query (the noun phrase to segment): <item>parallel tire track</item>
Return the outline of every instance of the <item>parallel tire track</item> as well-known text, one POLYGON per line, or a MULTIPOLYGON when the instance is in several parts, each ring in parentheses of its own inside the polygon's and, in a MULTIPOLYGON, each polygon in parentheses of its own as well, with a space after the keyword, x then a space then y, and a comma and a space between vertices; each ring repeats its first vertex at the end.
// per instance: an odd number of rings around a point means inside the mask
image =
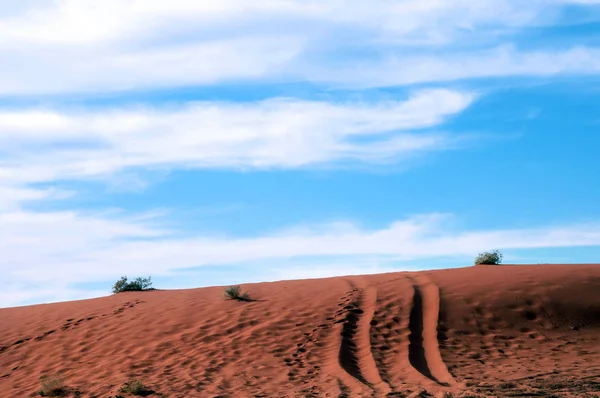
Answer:
POLYGON ((344 341, 343 334, 349 334, 348 319, 348 315, 349 309, 356 308, 357 297, 359 293, 359 289, 350 281, 348 281, 351 289, 340 301, 339 305, 340 309, 335 315, 334 320, 331 326, 331 339, 329 340, 328 349, 326 354, 328 359, 324 366, 325 373, 332 375, 337 381, 337 386, 339 393, 338 398, 348 397, 361 396, 372 390, 361 381, 352 375, 353 372, 352 367, 348 367, 347 363, 352 364, 352 352, 344 341))
POLYGON ((409 327, 411 331, 409 350, 409 359, 413 367, 426 377, 443 386, 450 386, 455 384, 454 380, 442 358, 438 343, 438 321, 440 306, 440 296, 438 287, 424 275, 409 277, 413 283, 414 293, 412 310, 411 310, 409 327))
MULTIPOLYGON (((362 279, 353 279, 350 283, 353 288, 351 302, 343 308, 345 316, 339 325, 341 338, 339 342, 338 362, 339 366, 353 382, 349 384, 346 376, 346 385, 355 385, 351 390, 356 390, 357 382, 361 386, 358 390, 364 393, 370 391, 369 396, 384 396, 391 391, 389 384, 382 380, 377 364, 373 356, 371 345, 371 323, 375 310, 377 298, 377 291, 375 287, 367 285, 362 279)), ((359 391, 354 391, 355 395, 359 391)))
POLYGON ((347 312, 342 328, 342 337, 339 354, 339 361, 342 368, 350 375, 373 390, 376 394, 385 395, 391 391, 390 386, 382 380, 378 367, 371 350, 370 338, 371 334, 371 323, 375 310, 377 298, 377 291, 375 287, 366 285, 362 280, 358 280, 356 287, 358 293, 355 301, 345 308, 347 312))
POLYGON ((377 312, 377 306, 382 304, 377 301, 378 291, 376 287, 359 278, 348 278, 351 289, 343 299, 332 326, 334 339, 331 343, 329 370, 337 379, 340 397, 383 397, 406 392, 415 392, 414 388, 420 388, 431 393, 449 392, 448 387, 458 387, 442 359, 438 344, 438 320, 440 308, 440 296, 438 287, 423 275, 406 275, 406 299, 401 303, 406 309, 392 316, 386 308, 399 303, 389 303, 377 312), (386 375, 391 369, 402 370, 403 377, 391 380, 386 375), (402 330, 406 332, 405 337, 399 337, 402 330))
POLYGON ((359 298, 360 308, 357 312, 358 318, 356 325, 357 327, 355 336, 356 354, 355 354, 360 372, 365 384, 369 385, 377 394, 388 394, 391 390, 389 384, 383 381, 377 364, 374 358, 370 341, 371 331, 371 324, 375 310, 377 299, 377 289, 372 286, 365 286, 361 291, 359 298))

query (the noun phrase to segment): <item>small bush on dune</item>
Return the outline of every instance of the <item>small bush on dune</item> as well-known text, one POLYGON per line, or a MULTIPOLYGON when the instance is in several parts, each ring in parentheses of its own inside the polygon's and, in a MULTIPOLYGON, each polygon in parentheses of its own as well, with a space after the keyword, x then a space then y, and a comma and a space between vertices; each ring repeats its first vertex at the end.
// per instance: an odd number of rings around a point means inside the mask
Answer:
POLYGON ((63 396, 67 394, 67 389, 65 385, 65 379, 59 373, 49 376, 45 376, 41 378, 41 385, 40 396, 47 397, 59 397, 63 396))
POLYGON ((475 265, 496 265, 501 263, 503 255, 497 250, 495 250, 491 252, 485 252, 481 253, 476 257, 475 261, 475 265))
POLYGON ((226 289, 224 295, 227 300, 249 301, 251 301, 251 300, 247 292, 243 293, 241 291, 241 287, 238 285, 234 285, 236 286, 231 286, 226 289))
POLYGON ((126 276, 124 276, 114 284, 113 289, 113 293, 118 293, 128 291, 140 291, 151 290, 152 286, 151 277, 145 278, 138 277, 138 278, 134 280, 129 282, 126 276))
POLYGON ((120 392, 126 393, 130 393, 134 395, 141 396, 147 396, 153 394, 154 392, 144 385, 141 381, 137 380, 133 380, 126 383, 120 388, 120 392))

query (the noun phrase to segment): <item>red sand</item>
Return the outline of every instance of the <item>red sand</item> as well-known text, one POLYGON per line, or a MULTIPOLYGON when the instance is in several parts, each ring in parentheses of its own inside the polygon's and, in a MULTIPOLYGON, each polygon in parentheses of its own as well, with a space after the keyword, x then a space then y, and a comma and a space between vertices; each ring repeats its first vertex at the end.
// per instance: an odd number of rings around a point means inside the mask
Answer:
POLYGON ((537 266, 479 266, 460 269, 253 284, 243 286, 257 302, 223 301, 223 287, 170 291, 128 292, 98 299, 6 309, 0 309, 0 398, 39 396, 41 376, 62 372, 71 396, 102 397, 131 396, 118 390, 128 380, 139 379, 158 397, 400 397, 449 396, 506 397, 513 396, 600 397, 600 265, 541 265, 537 266))

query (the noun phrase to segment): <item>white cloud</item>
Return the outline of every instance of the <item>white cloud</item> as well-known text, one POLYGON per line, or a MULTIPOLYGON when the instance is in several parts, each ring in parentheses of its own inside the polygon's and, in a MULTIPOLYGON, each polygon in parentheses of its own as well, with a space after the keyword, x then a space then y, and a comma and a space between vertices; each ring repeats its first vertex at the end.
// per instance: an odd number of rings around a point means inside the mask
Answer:
POLYGON ((557 0, 560 2, 576 4, 593 5, 595 5, 600 4, 600 0, 557 0))
POLYGON ((25 203, 34 201, 47 200, 55 200, 68 198, 74 194, 73 192, 55 189, 36 189, 19 186, 9 185, 4 185, 0 184, 0 213, 17 210, 25 203))
MULTIPOLYGON (((535 51, 515 54, 508 59, 498 59, 498 54, 482 52, 481 48, 500 45, 518 29, 553 22, 560 14, 560 6, 570 2, 537 0, 518 3, 511 0, 389 1, 380 0, 364 3, 347 0, 322 1, 266 0, 251 2, 236 0, 213 2, 185 0, 159 1, 77 0, 58 0, 50 2, 26 1, 0 12, 0 95, 79 92, 97 92, 160 88, 244 80, 272 81, 305 79, 326 82, 365 85, 381 72, 391 73, 390 84, 449 79, 462 68, 465 51, 471 65, 459 74, 463 77, 478 76, 491 65, 496 76, 508 74, 545 75, 537 67, 542 60, 546 66, 558 64, 557 73, 599 72, 597 67, 565 62, 576 49, 535 51), (366 51, 385 55, 380 62, 363 62, 366 51), (522 60, 529 65, 521 68, 510 67, 504 74, 505 63, 522 60), (350 71, 358 65, 363 65, 354 74, 350 71), (394 58, 389 54, 403 54, 394 58), (337 68, 345 72, 338 75, 337 68)), ((598 49, 584 49, 592 57, 598 49)), ((594 3, 581 0, 580 5, 594 3)))
POLYGON ((206 84, 235 79, 258 79, 278 70, 299 52, 301 43, 294 39, 258 37, 245 37, 148 48, 133 49, 117 52, 112 49, 98 48, 84 48, 80 49, 64 48, 55 49, 45 46, 33 50, 28 47, 18 47, 0 51, 0 95, 47 93, 60 93, 72 91, 122 91, 134 89, 206 84))
MULTIPOLYGON (((18 293, 32 299, 29 291, 45 285, 48 294, 60 297, 62 287, 77 283, 113 280, 122 275, 168 275, 176 270, 207 265, 241 264, 259 260, 281 260, 319 256, 319 264, 328 265, 327 257, 332 257, 331 264, 340 264, 339 257, 345 256, 347 267, 357 272, 363 269, 369 272, 385 268, 395 261, 413 261, 444 256, 454 256, 471 259, 480 250, 555 247, 600 246, 600 224, 545 226, 530 229, 455 231, 451 216, 435 214, 422 215, 395 222, 380 230, 366 230, 349 223, 341 223, 314 228, 290 229, 277 233, 249 238, 194 236, 177 239, 155 223, 159 220, 152 217, 124 218, 118 214, 43 213, 15 211, 1 215, 0 260, 4 283, 14 286, 23 286, 18 293), (375 265, 372 259, 377 256, 388 257, 375 265)), ((325 276, 313 267, 304 267, 307 272, 296 271, 289 273, 295 277, 325 276)), ((272 280, 273 275, 267 275, 270 268, 255 267, 255 275, 263 275, 265 280, 272 280)), ((8 297, 0 306, 15 304, 8 297)))
POLYGON ((191 168, 222 167, 266 168, 271 167, 294 167, 350 160, 372 162, 425 151, 445 148, 454 141, 447 135, 413 131, 437 126, 447 118, 464 110, 475 99, 473 94, 439 89, 419 91, 403 101, 368 103, 344 103, 338 104, 287 99, 274 99, 256 103, 195 103, 178 108, 162 109, 99 110, 92 112, 64 112, 37 110, 0 113, 0 182, 15 184, 104 176, 133 167, 191 168))
POLYGON ((77 300, 107 296, 107 290, 77 289, 72 288, 67 285, 60 284, 49 287, 42 284, 33 287, 27 284, 19 286, 9 283, 5 285, 0 282, 0 308, 9 307, 66 301, 77 300))
MULTIPOLYGON (((267 19, 277 29, 283 29, 277 21, 349 25, 372 29, 377 32, 394 33, 401 36, 416 32, 430 34, 450 33, 457 30, 484 24, 518 25, 529 22, 537 16, 546 1, 533 0, 524 4, 517 4, 508 0, 481 1, 475 4, 466 0, 441 1, 437 0, 391 2, 383 0, 375 0, 367 5, 347 0, 336 0, 327 2, 290 0, 265 0, 249 3, 242 0, 226 0, 218 2, 201 2, 190 0, 173 0, 168 3, 157 1, 130 1, 125 4, 117 0, 106 0, 100 3, 92 0, 63 0, 43 3, 30 2, 28 6, 19 7, 0 21, 0 43, 61 44, 72 45, 117 42, 126 42, 166 35, 173 35, 193 31, 204 31, 225 26, 231 30, 245 24, 255 24, 267 19)), ((301 33, 301 27, 294 27, 294 32, 301 33)))
POLYGON ((490 50, 455 53, 441 57, 432 55, 387 55, 385 59, 377 60, 365 60, 351 66, 342 64, 334 66, 318 67, 306 72, 308 80, 332 83, 340 86, 358 88, 417 84, 427 82, 444 82, 465 79, 514 76, 532 76, 545 77, 558 75, 595 74, 600 73, 600 48, 577 47, 558 51, 546 50, 522 52, 517 50, 512 46, 504 46, 490 50))

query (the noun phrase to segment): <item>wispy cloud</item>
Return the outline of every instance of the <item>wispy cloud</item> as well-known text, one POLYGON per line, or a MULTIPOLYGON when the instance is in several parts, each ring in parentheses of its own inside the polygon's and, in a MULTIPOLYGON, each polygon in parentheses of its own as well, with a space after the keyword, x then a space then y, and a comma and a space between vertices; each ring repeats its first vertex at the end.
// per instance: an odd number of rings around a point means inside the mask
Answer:
POLYGON ((338 103, 315 102, 287 99, 273 99, 255 103, 196 103, 173 109, 142 108, 134 109, 99 110, 94 112, 62 112, 43 110, 0 112, 0 182, 18 184, 66 179, 93 178, 136 167, 187 168, 225 167, 242 168, 285 168, 345 161, 371 162, 395 158, 399 156, 446 148, 459 137, 416 130, 434 127, 468 107, 474 99, 474 94, 447 90, 427 90, 417 92, 402 101, 367 103, 338 103))
MULTIPOLYGON (((331 256, 333 264, 339 263, 339 256, 346 256, 345 263, 349 269, 360 270, 365 264, 365 259, 386 255, 386 259, 378 261, 377 269, 391 262, 454 256, 471 259, 478 251, 495 248, 506 249, 554 247, 600 246, 600 224, 587 224, 537 227, 526 229, 457 231, 453 226, 452 217, 441 214, 426 214, 394 222, 385 228, 377 230, 365 230, 351 223, 338 223, 298 229, 293 228, 267 235, 248 238, 197 236, 176 238, 160 226, 156 217, 125 217, 119 214, 80 214, 75 212, 45 213, 15 211, 1 215, 2 230, 0 267, 3 271, 3 283, 23 287, 24 293, 43 287, 60 299, 61 288, 76 283, 105 281, 117 278, 123 274, 166 275, 182 269, 213 265, 241 264, 258 260, 288 259, 319 256, 321 264, 327 264, 327 258, 331 256)), ((291 273, 295 277, 315 276, 315 268, 308 267, 305 275, 299 269, 291 273)), ((259 267, 256 271, 256 275, 269 271, 259 267)), ((367 262, 367 271, 373 268, 373 262, 367 262)), ((264 274, 264 279, 271 280, 272 276, 264 274)))
POLYGON ((30 188, 18 185, 3 185, 0 182, 0 214, 4 212, 13 211, 21 208, 22 205, 28 202, 37 202, 45 200, 49 200, 49 201, 68 198, 74 194, 73 192, 55 189, 38 189, 30 188))
POLYGON ((441 56, 430 54, 407 54, 388 52, 384 58, 376 60, 359 60, 354 64, 318 65, 305 72, 308 80, 318 81, 342 87, 360 88, 394 86, 400 86, 433 82, 445 82, 468 79, 529 76, 544 77, 563 75, 594 75, 600 73, 600 48, 582 46, 558 50, 536 50, 520 51, 510 44, 489 50, 458 51, 441 56))
POLYGON ((262 79, 274 73, 290 60, 299 52, 299 43, 294 39, 258 37, 223 39, 198 43, 176 44, 164 47, 141 48, 118 52, 103 48, 84 48, 80 49, 62 48, 55 50, 47 46, 34 50, 27 47, 0 49, 0 95, 10 95, 48 93, 121 91, 150 88, 163 88, 175 86, 200 85, 236 80, 262 79))
POLYGON ((597 58, 598 49, 581 47, 532 51, 485 51, 481 49, 509 44, 519 29, 546 24, 560 18, 563 4, 576 4, 592 7, 595 1, 556 1, 534 0, 519 3, 509 0, 486 0, 475 3, 464 0, 442 1, 374 1, 364 5, 348 1, 311 1, 287 0, 246 2, 239 0, 222 1, 217 4, 185 0, 173 0, 165 4, 158 1, 132 1, 125 4, 119 1, 64 0, 51 2, 22 1, 0 12, 0 95, 117 91, 211 84, 227 81, 252 80, 271 81, 307 79, 332 84, 356 85, 395 84, 485 76, 526 75, 546 75, 550 73, 598 73, 597 61, 588 66, 579 62, 597 58), (375 79, 382 73, 392 76, 375 79), (379 59, 372 54, 387 54, 379 59))
POLYGON ((331 2, 286 0, 246 2, 242 0, 226 0, 218 3, 198 2, 187 0, 173 0, 166 4, 159 1, 134 1, 124 4, 116 0, 107 0, 101 3, 90 0, 63 0, 42 3, 31 1, 24 1, 5 10, 0 27, 2 43, 56 44, 67 45, 132 42, 154 39, 158 37, 190 36, 197 32, 220 30, 225 26, 229 32, 252 26, 256 28, 268 19, 271 23, 263 27, 262 31, 287 29, 296 33, 301 32, 301 26, 290 26, 290 22, 333 24, 362 27, 389 38, 392 32, 399 38, 417 32, 437 36, 461 30, 487 24, 516 26, 529 23, 538 18, 543 8, 549 5, 548 1, 533 0, 524 4, 517 4, 508 0, 485 0, 476 4, 463 0, 440 1, 430 0, 419 2, 406 1, 394 2, 376 0, 367 6, 344 0, 331 2))

